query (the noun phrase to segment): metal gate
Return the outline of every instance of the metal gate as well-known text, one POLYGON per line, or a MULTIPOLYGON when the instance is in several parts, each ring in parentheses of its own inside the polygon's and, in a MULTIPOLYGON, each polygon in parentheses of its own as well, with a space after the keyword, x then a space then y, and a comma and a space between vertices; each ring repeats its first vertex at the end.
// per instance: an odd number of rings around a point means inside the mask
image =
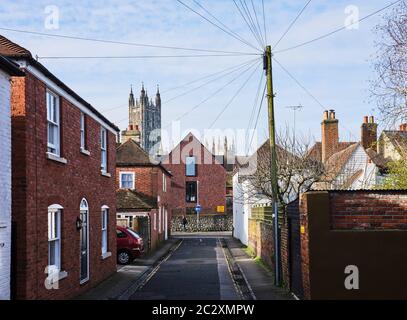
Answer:
POLYGON ((288 205, 287 209, 288 227, 288 237, 289 263, 290 285, 290 289, 298 298, 302 299, 303 297, 302 267, 301 258, 301 243, 300 224, 299 205, 299 201, 294 201, 288 205))

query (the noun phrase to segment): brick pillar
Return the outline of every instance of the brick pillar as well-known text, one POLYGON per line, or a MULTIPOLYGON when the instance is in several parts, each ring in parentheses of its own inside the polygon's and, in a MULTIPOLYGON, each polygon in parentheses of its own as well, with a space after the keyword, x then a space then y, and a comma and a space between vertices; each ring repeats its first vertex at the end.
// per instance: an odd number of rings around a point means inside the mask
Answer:
POLYGON ((322 142, 322 161, 325 162, 329 159, 329 157, 335 153, 338 149, 339 140, 338 119, 335 118, 335 111, 333 110, 324 112, 323 120, 321 124, 321 128, 322 134, 321 132, 322 142))
POLYGON ((365 115, 364 120, 364 121, 361 127, 361 143, 364 148, 367 149, 371 148, 376 149, 377 135, 377 126, 378 126, 374 121, 374 117, 372 116, 369 118, 365 115))
POLYGON ((307 194, 302 194, 300 198, 300 202, 299 207, 300 211, 301 241, 301 251, 302 271, 303 287, 303 291, 304 299, 309 300, 311 299, 310 282, 309 265, 310 267, 309 260, 309 244, 308 213, 307 194))

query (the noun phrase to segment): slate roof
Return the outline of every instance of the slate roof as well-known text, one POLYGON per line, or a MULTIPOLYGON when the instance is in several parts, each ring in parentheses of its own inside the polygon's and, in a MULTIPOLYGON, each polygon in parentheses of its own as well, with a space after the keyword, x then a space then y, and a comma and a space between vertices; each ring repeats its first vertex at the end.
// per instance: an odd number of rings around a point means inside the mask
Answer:
POLYGON ((78 101, 85 106, 118 133, 120 130, 116 125, 111 122, 104 116, 94 107, 76 93, 52 73, 43 65, 32 57, 32 55, 30 51, 22 47, 1 35, 0 36, 0 54, 8 58, 15 59, 23 59, 28 61, 28 62, 39 70, 47 77, 57 84, 61 88, 78 101))
POLYGON ((141 193, 134 190, 126 189, 120 189, 116 191, 117 207, 117 211, 128 211, 137 210, 148 211, 158 208, 157 202, 156 198, 141 193))

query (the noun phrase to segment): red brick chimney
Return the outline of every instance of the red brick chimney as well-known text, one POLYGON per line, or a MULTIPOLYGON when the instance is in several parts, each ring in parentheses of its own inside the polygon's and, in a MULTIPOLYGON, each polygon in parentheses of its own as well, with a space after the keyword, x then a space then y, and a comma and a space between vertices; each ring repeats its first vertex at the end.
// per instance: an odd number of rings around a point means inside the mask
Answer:
POLYGON ((338 150, 339 139, 338 120, 335 116, 335 110, 330 110, 328 111, 324 111, 323 120, 321 124, 322 134, 321 133, 322 139, 322 161, 325 162, 338 150))
POLYGON ((369 117, 365 116, 361 128, 361 143, 364 148, 367 149, 371 148, 376 149, 377 135, 377 129, 378 125, 374 122, 374 117, 372 116, 369 117))
POLYGON ((401 124, 399 128, 399 131, 407 132, 407 123, 403 123, 405 124, 401 124))

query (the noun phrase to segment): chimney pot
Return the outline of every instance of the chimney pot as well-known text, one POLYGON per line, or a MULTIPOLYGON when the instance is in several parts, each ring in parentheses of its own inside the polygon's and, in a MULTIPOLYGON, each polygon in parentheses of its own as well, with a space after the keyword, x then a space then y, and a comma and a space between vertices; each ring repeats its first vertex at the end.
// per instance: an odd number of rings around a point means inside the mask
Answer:
POLYGON ((407 124, 405 123, 403 124, 401 124, 400 127, 400 131, 404 131, 403 132, 407 131, 407 124))
POLYGON ((368 116, 364 116, 364 123, 368 123, 368 116))
POLYGON ((373 125, 374 121, 374 116, 370 116, 370 123, 372 123, 373 125))
POLYGON ((331 109, 329 113, 329 118, 333 120, 335 119, 335 110, 331 109))
POLYGON ((329 116, 328 110, 325 110, 323 114, 323 120, 328 120, 329 116))

